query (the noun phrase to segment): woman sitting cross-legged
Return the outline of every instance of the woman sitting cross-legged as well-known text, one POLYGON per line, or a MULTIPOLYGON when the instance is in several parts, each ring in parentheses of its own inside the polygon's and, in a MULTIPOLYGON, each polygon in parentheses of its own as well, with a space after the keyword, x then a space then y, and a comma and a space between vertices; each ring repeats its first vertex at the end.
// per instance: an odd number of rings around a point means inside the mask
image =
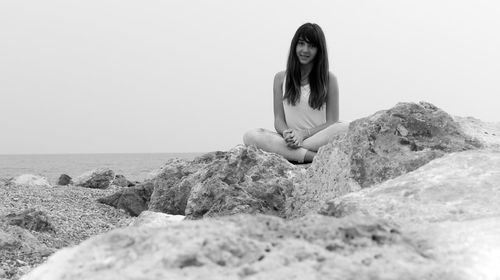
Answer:
POLYGON ((249 131, 243 136, 244 145, 254 145, 265 151, 280 154, 290 161, 301 163, 311 162, 319 148, 331 141, 334 136, 345 131, 348 125, 338 121, 339 115, 339 98, 337 81, 334 75, 329 72, 328 59, 325 37, 320 27, 316 24, 306 23, 297 30, 292 40, 286 70, 276 74, 274 80, 274 124, 276 132, 260 128, 249 131))

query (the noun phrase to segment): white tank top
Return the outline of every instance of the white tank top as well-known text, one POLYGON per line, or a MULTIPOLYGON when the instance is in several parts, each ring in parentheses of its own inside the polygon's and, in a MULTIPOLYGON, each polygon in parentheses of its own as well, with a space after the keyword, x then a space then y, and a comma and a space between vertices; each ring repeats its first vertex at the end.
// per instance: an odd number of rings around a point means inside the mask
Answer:
MULTIPOLYGON (((305 129, 309 129, 326 123, 326 103, 319 110, 311 108, 308 103, 311 90, 309 84, 300 87, 300 97, 295 106, 289 104, 287 100, 283 100, 283 104, 285 117, 286 122, 289 128, 302 130, 305 129)), ((286 79, 286 75, 283 84, 283 96, 285 92, 286 79)))

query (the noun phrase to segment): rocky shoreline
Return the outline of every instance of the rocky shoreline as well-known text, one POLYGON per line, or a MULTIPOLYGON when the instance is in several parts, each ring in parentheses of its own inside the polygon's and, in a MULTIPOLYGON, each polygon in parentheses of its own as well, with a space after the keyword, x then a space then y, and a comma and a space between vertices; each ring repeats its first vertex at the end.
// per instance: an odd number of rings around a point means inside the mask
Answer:
POLYGON ((0 241, 2 263, 8 263, 0 268, 0 279, 58 279, 399 279, 500 279, 495 260, 500 259, 500 209, 496 206, 500 200, 500 123, 486 123, 473 118, 453 117, 430 103, 399 103, 392 108, 352 122, 347 132, 320 149, 317 157, 309 168, 292 165, 280 156, 264 152, 254 147, 237 146, 229 151, 208 153, 193 160, 172 159, 158 170, 150 180, 132 183, 108 170, 95 170, 77 178, 68 186, 46 186, 40 178, 17 178, 1 184, 0 241), (32 226, 36 212, 45 227, 32 226), (30 252, 38 257, 30 259, 17 252, 30 252), (19 212, 31 208, 36 210, 23 214, 19 212))

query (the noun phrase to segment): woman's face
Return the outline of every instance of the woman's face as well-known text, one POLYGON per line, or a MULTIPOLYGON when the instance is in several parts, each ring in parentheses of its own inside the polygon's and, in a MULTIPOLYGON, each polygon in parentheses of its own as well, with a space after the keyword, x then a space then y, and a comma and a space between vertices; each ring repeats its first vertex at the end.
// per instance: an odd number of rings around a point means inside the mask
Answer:
POLYGON ((303 39, 301 38, 300 37, 296 46, 296 54, 300 63, 303 65, 306 65, 312 63, 317 53, 317 47, 314 46, 303 39))

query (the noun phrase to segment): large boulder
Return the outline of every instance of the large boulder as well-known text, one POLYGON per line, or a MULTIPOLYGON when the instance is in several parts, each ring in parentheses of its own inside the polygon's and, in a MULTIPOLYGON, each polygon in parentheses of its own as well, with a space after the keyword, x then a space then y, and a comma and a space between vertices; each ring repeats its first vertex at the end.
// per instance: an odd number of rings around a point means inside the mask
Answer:
POLYGON ((361 215, 378 219, 383 219, 398 223, 407 234, 427 241, 425 254, 442 259, 445 266, 461 267, 465 279, 500 279, 500 270, 497 265, 500 258, 500 209, 498 205, 500 198, 500 151, 487 149, 454 153, 435 160, 414 171, 376 186, 340 197, 328 202, 322 213, 340 218, 352 215, 361 215))
POLYGON ((142 212, 148 209, 148 205, 153 191, 154 185, 148 181, 132 187, 128 188, 124 188, 115 193, 97 200, 98 202, 115 207, 115 208, 122 209, 132 216, 138 216, 142 212))
POLYGON ((356 213, 390 220, 399 223, 421 224, 425 222, 460 221, 496 216, 500 217, 500 208, 498 204, 500 200, 500 151, 487 149, 454 153, 433 161, 414 171, 383 183, 374 187, 345 195, 327 202, 321 213, 341 217, 356 213))
POLYGON ((192 161, 178 158, 174 158, 169 160, 161 169, 154 172, 155 174, 151 181, 153 182, 154 188, 149 207, 151 211, 161 212, 176 215, 184 215, 187 201, 192 186, 180 183, 187 177, 195 173, 205 166, 207 164, 202 160, 196 159, 192 161))
POLYGON ((154 189, 149 207, 152 211, 183 215, 190 219, 194 219, 213 216, 228 215, 239 213, 262 213, 282 216, 284 213, 286 197, 290 195, 293 185, 293 180, 302 169, 294 166, 280 156, 262 151, 252 146, 251 147, 240 145, 226 152, 216 152, 203 155, 190 162, 179 160, 174 161, 167 165, 153 181, 154 189))
POLYGON ((116 230, 90 239, 75 247, 61 250, 49 258, 47 262, 21 279, 27 280, 92 279, 276 279, 462 279, 460 273, 441 265, 440 260, 424 255, 420 248, 396 227, 386 222, 355 217, 339 219, 314 215, 287 222, 278 217, 255 215, 236 215, 227 217, 172 223, 162 227, 132 227, 116 230))
POLYGON ((108 168, 100 168, 87 172, 81 175, 74 180, 74 185, 89 188, 105 189, 105 188, 109 187, 115 176, 115 172, 108 168))
POLYGON ((7 184, 9 184, 28 187, 53 187, 45 177, 38 175, 28 174, 24 174, 19 176, 18 176, 7 181, 7 184))
POLYGON ((448 153, 456 152, 479 148, 484 146, 479 140, 464 133, 460 125, 447 113, 429 103, 422 102, 418 103, 400 103, 388 110, 380 111, 368 117, 351 122, 346 133, 338 136, 330 143, 321 148, 306 175, 294 189, 293 196, 287 203, 287 217, 294 217, 318 211, 324 202, 344 194, 372 186, 414 170, 437 158, 441 157, 448 153))

